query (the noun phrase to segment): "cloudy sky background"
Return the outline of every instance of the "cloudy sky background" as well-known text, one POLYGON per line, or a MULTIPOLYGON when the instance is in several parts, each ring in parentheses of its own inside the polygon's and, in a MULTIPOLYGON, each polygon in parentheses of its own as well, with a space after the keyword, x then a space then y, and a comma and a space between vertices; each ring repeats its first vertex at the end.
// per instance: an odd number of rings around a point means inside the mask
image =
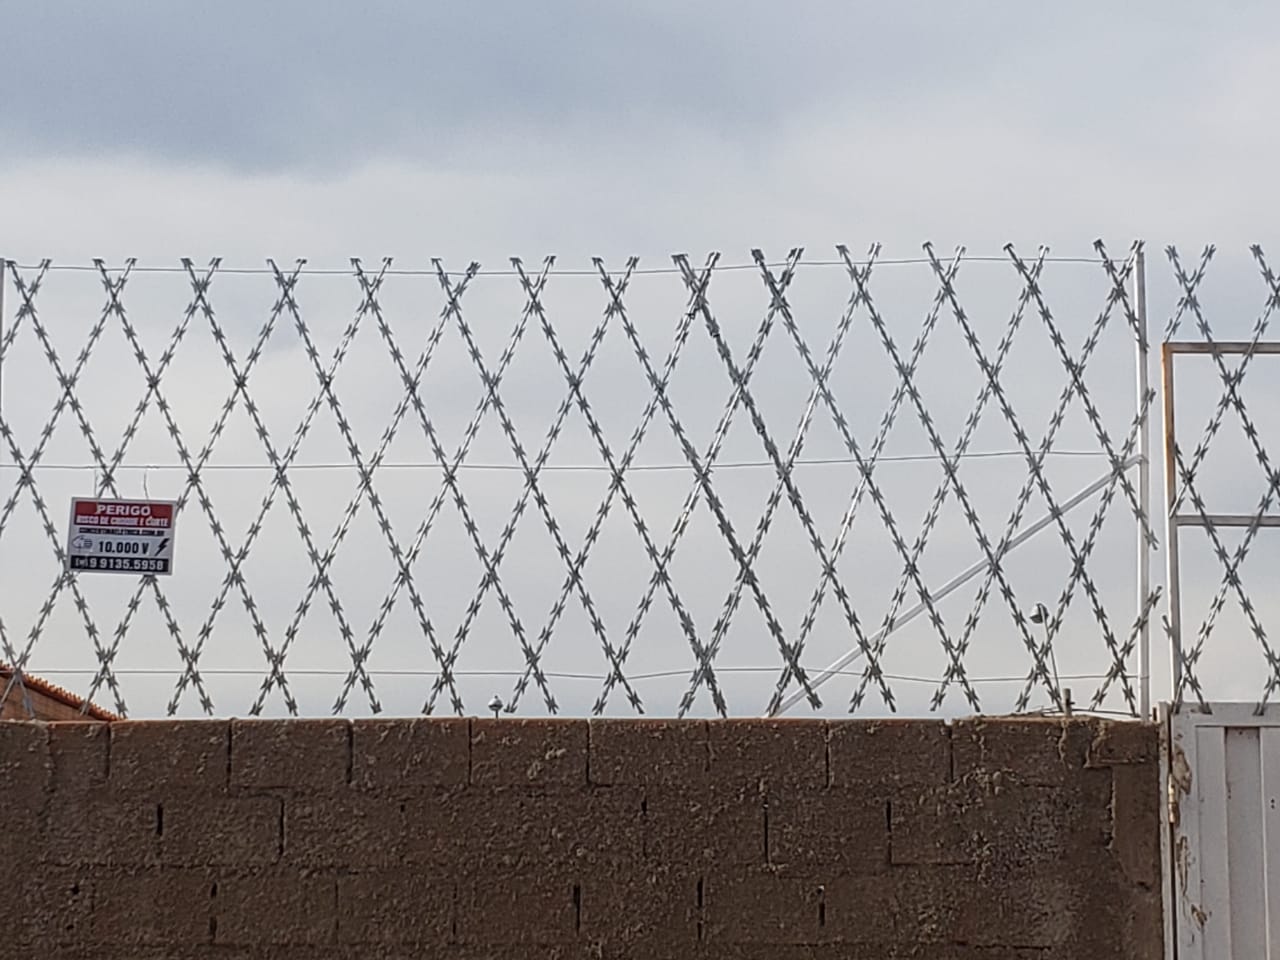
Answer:
MULTIPOLYGON (((799 245, 810 262, 883 242, 886 257, 918 257, 922 241, 996 255, 1004 244, 1086 257, 1099 236, 1118 257, 1138 238, 1149 244, 1152 329, 1162 329, 1178 294, 1161 249, 1176 243, 1190 262, 1206 242, 1220 245, 1204 301, 1221 336, 1245 336, 1267 296, 1247 244, 1277 249, 1274 108, 1280 15, 1271 4, 1195 5, 808 5, 796 12, 765 4, 489 5, 482 11, 380 3, 359 12, 324 4, 220 5, 215 12, 141 3, 119 10, 5 4, 0 121, 0 254, 21 263, 87 264, 93 256, 171 266, 182 256, 261 268, 266 256, 343 269, 352 255, 426 269, 432 257, 502 269, 513 254, 575 270, 637 254, 643 267, 669 267, 672 252, 743 265, 758 246, 775 262, 799 245)), ((26 491, 0 541, 5 628, 13 643, 26 636, 57 572, 26 491)), ((309 574, 295 525, 278 499, 245 570, 273 639, 284 631, 309 574)), ((231 383, 206 326, 194 322, 163 388, 193 449, 200 448, 231 383)), ((386 350, 367 317, 336 385, 361 445, 375 446, 400 396, 386 350)), ((615 505, 586 577, 612 635, 621 636, 651 571, 620 505, 615 505)), ((88 365, 78 393, 110 452, 146 385, 114 320, 88 365)), ((278 445, 285 446, 317 383, 286 315, 250 385, 278 445)), ((863 311, 856 316, 835 388, 862 444, 870 443, 895 380, 863 311)), ((447 641, 479 577, 479 565, 449 504, 418 574, 447 641)), ((950 445, 982 381, 947 310, 922 366, 925 397, 950 445)), ((536 452, 565 389, 537 327, 529 329, 503 391, 525 446, 536 452)), ((564 574, 532 503, 502 569, 515 606, 535 637, 564 574)), ((359 638, 395 575, 366 504, 335 563, 335 580, 359 638)), ((586 384, 616 453, 626 444, 647 397, 634 353, 614 326, 586 384)), ((759 564, 785 630, 797 629, 815 577, 813 554, 784 500, 759 564)), ((712 517, 701 505, 675 563, 700 629, 709 632, 734 576, 712 517)), ((4 364, 4 414, 24 452, 34 443, 58 392, 29 326, 4 364)), ((1032 313, 1007 370, 1011 398, 1037 440, 1066 376, 1032 313)), ((686 671, 639 688, 651 713, 675 710, 694 660, 660 595, 630 660, 637 672, 686 671)), ((867 501, 844 570, 870 632, 878 624, 902 569, 867 501)), ((182 528, 181 573, 163 583, 187 637, 204 622, 224 569, 201 516, 182 528)), ((778 653, 745 596, 719 662, 776 671, 723 679, 733 712, 758 712, 777 679, 778 653)), ((696 446, 704 446, 728 394, 728 378, 700 327, 672 387, 696 446)), ((93 274, 51 273, 38 308, 63 359, 75 357, 103 303, 93 274)), ((453 327, 423 391, 448 449, 458 442, 481 388, 453 327)), ((772 333, 755 383, 772 432, 789 441, 811 385, 780 327, 772 333)), ((937 286, 928 266, 880 267, 871 288, 901 350, 914 340, 937 286)), ((181 275, 137 274, 124 299, 154 362, 191 297, 181 275)), ((1074 353, 1107 294, 1099 266, 1056 264, 1047 270, 1046 295, 1074 353)), ((803 267, 791 291, 798 323, 815 352, 824 350, 851 290, 842 267, 803 267)), ((1008 264, 966 263, 959 291, 989 352, 1001 336, 1020 289, 1008 264)), ((1131 351, 1121 324, 1113 322, 1089 371, 1091 386, 1117 443, 1133 410, 1131 351)), ((210 297, 241 359, 275 299, 269 276, 219 277, 210 297)), ((1120 632, 1133 606, 1133 529, 1118 498, 1093 563, 1120 632)), ((488 363, 495 361, 525 301, 513 278, 480 278, 463 304, 488 363)), ((607 301, 596 279, 553 276, 546 307, 575 363, 607 301)), ((677 275, 637 277, 627 302, 650 351, 664 357, 687 293, 677 275)), ((306 277, 299 289, 303 313, 326 359, 360 301, 350 277, 306 277)), ((444 301, 430 277, 392 277, 384 288, 386 316, 411 357, 444 301)), ((717 275, 711 302, 739 359, 768 307, 756 272, 717 275)), ((1251 509, 1264 485, 1230 418, 1205 478, 1226 509, 1251 509)), ((1212 641, 1220 696, 1254 696, 1261 659, 1230 604, 1212 641)), ((1024 675, 1030 664, 997 595, 966 659, 974 676, 1024 675)), ((547 495, 575 551, 608 481, 601 473, 556 473, 547 495)), ((259 669, 264 658, 234 592, 203 654, 209 669, 259 669)), ((31 665, 68 671, 95 665, 73 603, 62 596, 31 665)), ((267 487, 263 471, 228 470, 207 480, 219 516, 238 545, 267 487)), ((1017 459, 965 467, 985 524, 997 536, 1027 470, 1017 459)), ((458 668, 517 670, 524 660, 490 595, 458 668)), ((295 480, 307 519, 326 541, 355 485, 351 471, 313 471, 295 480)), ((149 597, 117 654, 124 669, 174 669, 181 664, 149 597)), ((547 654, 547 670, 601 674, 605 662, 573 597, 547 654)), ((940 471, 930 463, 881 468, 905 537, 913 540, 940 471)), ((923 561, 934 586, 977 559, 974 539, 950 501, 923 561)), ((290 666, 325 671, 350 663, 320 597, 290 652, 290 666)), ((398 530, 411 531, 439 486, 439 472, 404 470, 377 480, 398 530)), ((494 543, 520 487, 516 473, 465 473, 485 542, 494 543)), ((833 535, 856 472, 809 467, 800 482, 824 537, 833 535)), ((374 650, 385 671, 433 668, 403 599, 374 650)), ((661 544, 691 481, 687 472, 637 478, 636 495, 661 544)), ((748 539, 772 484, 770 470, 717 475, 735 525, 748 539)), ((1058 665, 1092 674, 1109 662, 1078 591, 1058 665)), ((1026 602, 1058 596, 1067 559, 1051 533, 1040 554, 1011 572, 1026 602)), ((939 677, 947 662, 924 620, 890 644, 899 673, 939 677)), ((262 465, 263 448, 238 409, 211 463, 262 465)), ((829 597, 805 663, 822 667, 851 642, 829 597)), ((151 408, 125 464, 174 462, 173 446, 151 408)), ((298 460, 324 464, 347 459, 329 411, 322 410, 298 460)), ((38 481, 58 523, 93 471, 48 471, 38 481)), ((1216 400, 1211 368, 1179 379, 1185 392, 1192 443, 1216 400)), ((175 678, 123 677, 132 713, 162 712, 175 678)), ((1212 554, 1188 548, 1188 608, 1202 612, 1215 584, 1212 554)), ((599 464, 598 452, 573 411, 551 462, 599 464)), ((84 580, 86 594, 107 635, 124 613, 123 585, 84 580)), ((1099 475, 1106 462, 1062 456, 1051 467, 1062 499, 1099 475)), ((422 677, 379 680, 381 705, 398 713, 422 708, 422 677)), ((68 413, 50 441, 46 464, 86 464, 87 451, 68 413)), ((220 712, 244 712, 261 677, 210 677, 220 712)), ((342 678, 298 678, 295 693, 304 712, 328 711, 342 678)), ((1274 376, 1260 359, 1248 385, 1260 427, 1275 415, 1274 376)), ((637 461, 679 463, 680 451, 660 417, 637 461)), ((513 461, 491 414, 472 451, 475 462, 513 461)), ((388 458, 422 463, 431 453, 410 415, 388 458)), ((930 450, 907 408, 886 451, 907 456, 930 450)), ((562 710, 590 709, 599 681, 551 683, 562 710)), ((724 459, 763 459, 747 418, 739 412, 724 459)), ((992 403, 973 449, 1009 450, 1012 436, 992 403)), ((465 689, 468 710, 513 691, 511 679, 474 678, 465 689)), ((839 438, 820 409, 804 455, 840 456, 839 438)), ((1262 534, 1245 575, 1273 581, 1280 550, 1262 534)), ((1077 402, 1058 446, 1098 451, 1077 402)), ((925 711, 936 684, 895 684, 900 709, 925 711)), ((146 483, 154 496, 177 495, 182 474, 152 469, 146 483)), ((846 710, 856 677, 823 688, 829 710, 846 710)), ((973 596, 968 588, 943 613, 958 633, 973 596)), ((996 685, 983 706, 1006 709, 1022 685, 996 685)), ((121 472, 122 493, 140 495, 143 470, 121 472)), ((1169 668, 1156 633, 1157 697, 1169 668)), ((12 494, 17 472, 2 468, 0 498, 12 494)), ((969 708, 953 685, 943 709, 969 708)), ((533 687, 520 710, 546 709, 533 687)), ((11 280, 5 320, 17 309, 11 280)), ((628 709, 615 689, 609 711, 628 709)))

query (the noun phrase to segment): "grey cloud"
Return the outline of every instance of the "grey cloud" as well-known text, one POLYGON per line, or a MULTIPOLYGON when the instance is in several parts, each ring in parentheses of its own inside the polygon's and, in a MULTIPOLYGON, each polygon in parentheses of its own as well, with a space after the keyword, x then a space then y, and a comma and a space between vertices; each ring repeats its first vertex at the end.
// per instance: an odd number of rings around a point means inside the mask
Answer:
POLYGON ((287 167, 337 169, 375 157, 404 154, 444 163, 476 139, 490 145, 507 130, 595 141, 626 131, 671 137, 683 126, 707 130, 747 149, 765 149, 793 115, 893 113, 923 99, 958 98, 958 109, 1007 110, 1032 122, 1061 123, 1065 116, 1095 123, 1099 98, 1167 79, 1171 69, 1188 76, 1186 56, 1213 45, 1228 18, 1181 10, 1154 25, 1137 8, 1074 4, 1068 12, 1008 3, 971 7, 813 4, 790 10, 775 4, 651 4, 624 7, 571 0, 542 6, 508 2, 480 5, 383 3, 362 9, 315 3, 224 3, 193 16, 192 7, 160 3, 107 6, 28 5, 9 11, 5 26, 14 40, 0 62, 0 84, 8 92, 0 128, 5 152, 86 155, 143 153, 171 161, 271 170, 287 167))

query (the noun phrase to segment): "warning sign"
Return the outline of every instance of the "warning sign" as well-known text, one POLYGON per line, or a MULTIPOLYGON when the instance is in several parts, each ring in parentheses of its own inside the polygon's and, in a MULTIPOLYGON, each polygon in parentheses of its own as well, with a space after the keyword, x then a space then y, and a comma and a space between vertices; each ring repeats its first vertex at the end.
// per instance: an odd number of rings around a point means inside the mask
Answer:
POLYGON ((134 574, 169 575, 172 571, 174 535, 175 503, 171 501, 139 501, 92 499, 73 499, 68 539, 68 569, 75 572, 104 572, 134 574))

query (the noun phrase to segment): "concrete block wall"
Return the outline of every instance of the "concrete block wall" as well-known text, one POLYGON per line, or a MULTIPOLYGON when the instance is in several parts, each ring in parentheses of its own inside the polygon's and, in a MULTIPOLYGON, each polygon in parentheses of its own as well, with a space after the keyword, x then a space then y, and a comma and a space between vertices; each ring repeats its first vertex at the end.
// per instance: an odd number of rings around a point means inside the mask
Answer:
POLYGON ((1027 960, 1157 958, 1161 951, 1157 730, 1153 725, 1086 720, 856 721, 694 721, 459 719, 240 721, 0 724, 0 955, 91 960, 440 957, 455 960, 576 960, 580 958, 1027 960))

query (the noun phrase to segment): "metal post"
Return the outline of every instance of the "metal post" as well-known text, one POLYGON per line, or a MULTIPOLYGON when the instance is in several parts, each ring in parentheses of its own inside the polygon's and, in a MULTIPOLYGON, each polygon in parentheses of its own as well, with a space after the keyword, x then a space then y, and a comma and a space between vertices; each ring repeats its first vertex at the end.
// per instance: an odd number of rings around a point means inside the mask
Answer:
MULTIPOLYGON (((1138 584, 1137 611, 1140 619, 1139 646, 1139 691, 1140 715, 1144 721, 1151 719, 1150 673, 1150 616, 1144 616, 1150 591, 1151 565, 1151 547, 1147 535, 1151 521, 1150 419, 1149 410, 1141 419, 1139 430, 1139 451, 1142 457, 1138 467, 1138 485, 1139 505, 1142 513, 1137 530, 1138 543, 1137 574, 1138 584)), ((1140 247, 1137 252, 1134 278, 1136 314, 1136 344, 1137 403, 1139 411, 1143 409, 1149 388, 1149 349, 1145 267, 1145 251, 1140 247)))
POLYGON ((1176 710, 1181 697, 1182 661, 1178 527, 1174 516, 1177 490, 1176 469, 1176 435, 1174 413, 1174 355, 1166 342, 1162 347, 1161 356, 1164 426, 1165 517, 1165 544, 1167 567, 1168 613, 1173 690, 1172 699, 1176 710))
MULTIPOLYGON (((5 338, 5 290, 8 280, 8 260, 0 256, 0 422, 3 422, 3 375, 4 357, 3 346, 5 338)), ((34 718, 34 711, 30 700, 30 696, 22 677, 22 665, 16 662, 12 664, 13 670, 9 683, 0 692, 0 706, 5 702, 15 686, 21 690, 23 697, 23 704, 28 716, 34 718)))
MULTIPOLYGON (((0 348, 4 344, 5 330, 5 290, 8 280, 8 260, 0 256, 0 348)), ((3 375, 4 355, 2 349, 0 350, 0 420, 3 420, 3 375)))

